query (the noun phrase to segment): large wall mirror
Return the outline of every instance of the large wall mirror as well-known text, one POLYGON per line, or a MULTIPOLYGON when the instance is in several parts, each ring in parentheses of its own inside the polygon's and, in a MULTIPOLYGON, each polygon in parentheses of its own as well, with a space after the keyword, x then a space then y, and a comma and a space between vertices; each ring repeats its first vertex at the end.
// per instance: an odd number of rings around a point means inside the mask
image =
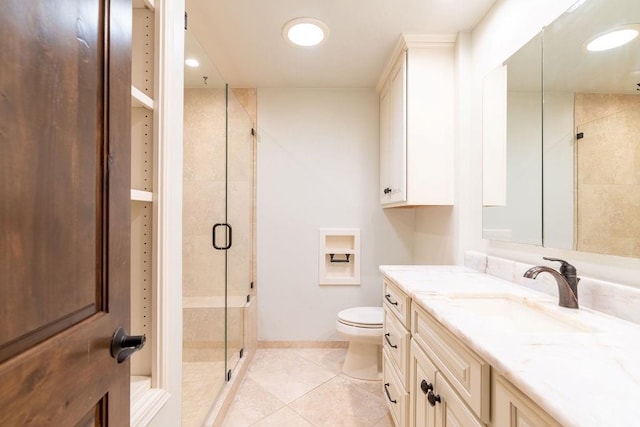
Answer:
POLYGON ((547 247, 628 257, 640 257, 640 35, 640 0, 584 0, 577 3, 507 61, 506 155, 507 159, 505 206, 484 206, 483 211, 484 237, 490 239, 542 245, 547 247), (597 37, 617 30, 624 30, 617 35, 631 39, 627 43, 608 49, 587 47, 597 37), (531 58, 531 43, 540 46, 542 39, 542 53, 538 63, 533 60, 526 68, 510 67, 511 63, 526 57, 531 58), (530 232, 538 223, 534 215, 521 216, 528 209, 541 215, 537 237, 520 233, 514 226, 527 218, 530 232), (534 82, 542 69, 541 103, 535 104, 535 90, 527 91, 521 82, 527 80, 534 82), (531 192, 520 198, 510 195, 523 189, 522 180, 529 182, 531 192), (541 181, 525 165, 539 168, 541 181), (509 230, 496 235, 492 230, 509 230), (542 192, 533 191, 541 183, 542 192), (495 211, 502 211, 503 217, 496 215, 495 211), (519 115, 530 120, 518 119, 519 115))
POLYGON ((544 189, 544 246, 628 257, 640 257, 640 35, 640 0, 588 0, 563 15, 543 30, 543 59, 544 189))

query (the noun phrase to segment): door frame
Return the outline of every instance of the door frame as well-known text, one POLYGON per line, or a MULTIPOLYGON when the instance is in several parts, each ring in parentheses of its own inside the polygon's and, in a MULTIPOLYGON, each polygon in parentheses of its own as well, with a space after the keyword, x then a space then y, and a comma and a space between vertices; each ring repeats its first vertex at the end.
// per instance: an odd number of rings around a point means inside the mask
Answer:
POLYGON ((156 125, 154 132, 154 192, 153 213, 154 219, 152 275, 155 286, 152 295, 152 328, 154 337, 152 345, 152 387, 148 392, 149 396, 137 409, 132 407, 131 420, 140 425, 151 423, 162 425, 180 425, 182 416, 182 218, 183 133, 184 27, 185 0, 155 0, 155 61, 156 83, 154 105, 154 121, 156 125))

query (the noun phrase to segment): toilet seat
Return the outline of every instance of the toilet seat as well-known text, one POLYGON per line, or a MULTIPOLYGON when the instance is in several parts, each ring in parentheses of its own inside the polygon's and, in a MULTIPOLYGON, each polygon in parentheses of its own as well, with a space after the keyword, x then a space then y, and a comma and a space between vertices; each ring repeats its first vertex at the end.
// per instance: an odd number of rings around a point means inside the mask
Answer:
POLYGON ((356 307, 340 311, 338 314, 338 321, 343 324, 346 325, 359 328, 374 329, 381 329, 383 326, 384 313, 382 307, 356 307))

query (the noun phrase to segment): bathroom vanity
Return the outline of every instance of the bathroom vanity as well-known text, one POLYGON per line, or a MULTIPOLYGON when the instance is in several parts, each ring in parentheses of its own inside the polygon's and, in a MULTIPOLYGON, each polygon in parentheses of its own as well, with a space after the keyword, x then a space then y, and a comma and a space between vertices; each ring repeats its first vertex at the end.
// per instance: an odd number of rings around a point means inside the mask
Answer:
POLYGON ((522 426, 572 426, 634 425, 640 417, 640 409, 635 403, 640 395, 640 326, 587 308, 571 309, 559 307, 556 298, 467 268, 455 266, 381 266, 384 277, 384 299, 383 383, 393 419, 397 426, 522 426))

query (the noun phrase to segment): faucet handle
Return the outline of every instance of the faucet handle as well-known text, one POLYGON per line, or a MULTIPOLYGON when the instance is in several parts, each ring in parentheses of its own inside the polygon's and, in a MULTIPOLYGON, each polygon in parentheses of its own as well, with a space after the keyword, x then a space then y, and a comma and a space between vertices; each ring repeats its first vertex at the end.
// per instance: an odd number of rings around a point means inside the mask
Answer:
POLYGON ((571 275, 572 276, 576 276, 577 272, 575 266, 574 266, 566 261, 561 259, 549 257, 543 257, 544 260, 552 261, 561 263, 561 267, 560 267, 559 271, 562 275, 567 276, 571 275))

